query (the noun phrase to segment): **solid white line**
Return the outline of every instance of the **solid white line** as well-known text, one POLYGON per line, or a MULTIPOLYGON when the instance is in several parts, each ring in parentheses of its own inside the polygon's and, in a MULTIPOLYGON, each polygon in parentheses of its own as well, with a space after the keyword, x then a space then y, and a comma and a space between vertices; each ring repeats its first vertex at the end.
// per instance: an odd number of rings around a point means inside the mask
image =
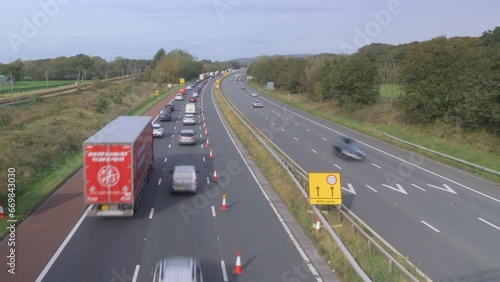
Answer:
POLYGON ((497 229, 498 230, 500 230, 500 227, 497 226, 481 218, 478 218, 479 220, 497 229))
POLYGON ((167 157, 165 157, 164 162, 167 162, 167 157))
POLYGON ((423 223, 427 226, 433 230, 438 233, 440 233, 440 231, 424 221, 420 221, 423 223))
POLYGON ((212 214, 213 217, 216 217, 216 214, 214 206, 211 206, 212 214))
POLYGON ((323 137, 321 138, 326 141, 327 141, 327 139, 323 137))
POLYGON ((427 191, 426 190, 412 183, 411 185, 423 191, 427 191))
POLYGON ((208 175, 206 178, 207 182, 208 185, 210 182, 208 175))
POLYGON ((368 185, 365 186, 367 187, 373 191, 375 192, 379 192, 378 191, 368 185))
POLYGON ((82 215, 79 220, 73 228, 60 246, 47 264, 38 277, 35 282, 41 282, 52 266, 65 247, 71 239, 73 235, 74 235, 81 224, 86 217, 87 214, 93 206, 94 205, 90 205, 82 215))
POLYGON ((339 169, 343 169, 341 167, 336 164, 333 165, 339 169))
POLYGON ((293 138, 297 141, 299 140, 295 137, 293 138))
POLYGON ((158 185, 160 185, 162 180, 162 178, 159 178, 158 185))
MULTIPOLYGON (((241 159, 257 184, 263 195, 272 209, 285 230, 290 239, 307 265, 309 269, 315 277, 318 277, 316 281, 322 281, 317 271, 310 261, 306 254, 298 242, 290 229, 272 201, 266 191, 262 185, 259 181, 254 172, 247 161, 244 157, 240 149, 236 144, 234 139, 229 133, 227 126, 222 122, 227 134, 234 146, 240 156, 241 159)), ((221 113, 217 107, 215 99, 211 99, 213 104, 221 121, 222 119, 221 113)), ((211 94, 213 98, 213 91, 211 94)))
POLYGON ((371 163, 372 165, 380 169, 382 169, 382 168, 374 163, 371 163))
POLYGON ((223 276, 223 278, 224 282, 227 282, 228 280, 228 278, 226 270, 225 262, 222 259, 221 264, 221 265, 223 276))
POLYGON ((136 282, 137 280, 138 275, 140 267, 140 265, 136 265, 136 266, 133 277, 132 282, 136 282))
POLYGON ((310 131, 311 130, 306 128, 306 129, 309 133, 310 131))
POLYGON ((315 153, 316 153, 318 152, 313 149, 310 149, 315 153))
POLYGON ((152 219, 153 218, 154 208, 152 208, 150 212, 149 219, 152 219))

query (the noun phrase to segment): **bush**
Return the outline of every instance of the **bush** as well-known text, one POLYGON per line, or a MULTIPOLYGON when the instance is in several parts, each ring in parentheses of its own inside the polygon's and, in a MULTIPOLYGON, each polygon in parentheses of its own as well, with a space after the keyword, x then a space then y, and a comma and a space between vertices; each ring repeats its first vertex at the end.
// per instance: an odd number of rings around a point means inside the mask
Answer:
POLYGON ((107 108, 108 108, 109 104, 109 103, 106 97, 102 96, 100 96, 97 101, 95 105, 95 111, 99 113, 104 113, 107 108))

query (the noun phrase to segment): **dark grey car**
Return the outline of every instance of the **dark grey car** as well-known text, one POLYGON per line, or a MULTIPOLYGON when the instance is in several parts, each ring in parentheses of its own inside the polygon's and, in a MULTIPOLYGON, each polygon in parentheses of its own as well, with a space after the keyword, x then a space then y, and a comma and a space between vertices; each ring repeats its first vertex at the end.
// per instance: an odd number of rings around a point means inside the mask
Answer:
POLYGON ((335 154, 341 157, 345 157, 354 159, 358 160, 362 160, 366 158, 366 154, 362 150, 357 142, 351 138, 347 137, 340 137, 339 140, 335 142, 334 147, 333 145, 335 154))
POLYGON ((159 120, 162 121, 170 121, 172 120, 172 116, 171 111, 166 109, 162 109, 159 114, 159 120))

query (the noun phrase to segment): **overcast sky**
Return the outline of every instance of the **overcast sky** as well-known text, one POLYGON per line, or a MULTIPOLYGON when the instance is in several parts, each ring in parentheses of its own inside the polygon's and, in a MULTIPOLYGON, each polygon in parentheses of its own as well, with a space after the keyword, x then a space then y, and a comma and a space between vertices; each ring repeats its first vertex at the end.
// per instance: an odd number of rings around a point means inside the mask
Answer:
POLYGON ((183 49, 200 59, 222 60, 263 55, 286 54, 351 53, 360 47, 373 42, 395 44, 427 40, 440 35, 455 36, 479 36, 484 32, 500 25, 500 1, 494 0, 469 1, 465 0, 356 0, 352 1, 318 0, 147 0, 140 1, 122 0, 23 0, 3 2, 0 20, 0 63, 8 63, 19 58, 23 60, 50 58, 61 56, 71 56, 81 53, 93 56, 99 56, 108 61, 117 56, 138 59, 151 59, 159 48, 164 48, 167 52, 173 49, 183 49))

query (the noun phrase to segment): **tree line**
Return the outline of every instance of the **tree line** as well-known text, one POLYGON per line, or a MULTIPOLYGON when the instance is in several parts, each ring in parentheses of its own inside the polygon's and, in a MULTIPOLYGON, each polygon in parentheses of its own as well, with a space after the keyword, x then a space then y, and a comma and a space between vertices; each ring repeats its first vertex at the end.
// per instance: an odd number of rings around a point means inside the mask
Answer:
POLYGON ((130 74, 144 72, 147 67, 151 64, 151 60, 137 60, 120 57, 116 57, 113 61, 109 62, 99 57, 80 54, 70 57, 61 57, 46 59, 23 61, 19 59, 9 64, 0 64, 0 75, 5 75, 10 81, 11 75, 14 81, 33 80, 45 80, 46 78, 50 80, 67 80, 86 79, 90 80, 96 77, 100 79, 109 78, 130 74))
POLYGON ((312 99, 318 101, 334 99, 342 106, 352 105, 368 106, 378 102, 381 98, 379 88, 382 83, 397 84, 401 86, 403 92, 393 101, 392 106, 399 111, 403 120, 410 123, 430 123, 439 121, 455 125, 460 128, 473 129, 485 129, 500 135, 500 26, 492 30, 486 31, 479 37, 457 37, 449 38, 442 36, 427 41, 404 44, 397 46, 377 43, 366 46, 351 55, 322 54, 305 58, 274 56, 264 56, 259 58, 249 66, 248 72, 256 82, 263 83, 273 81, 276 87, 292 93, 303 93, 312 99))

